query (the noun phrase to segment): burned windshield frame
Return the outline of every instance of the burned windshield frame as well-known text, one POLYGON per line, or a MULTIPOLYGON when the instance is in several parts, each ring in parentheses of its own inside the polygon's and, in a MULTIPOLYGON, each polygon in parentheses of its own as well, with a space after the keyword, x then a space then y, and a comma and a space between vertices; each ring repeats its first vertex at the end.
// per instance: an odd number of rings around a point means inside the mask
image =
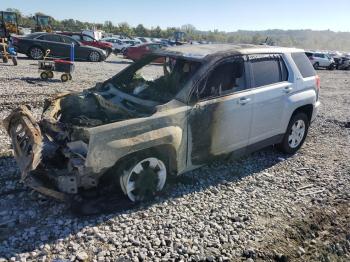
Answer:
MULTIPOLYGON (((140 60, 132 64, 126 68, 118 74, 113 77, 105 82, 104 86, 108 83, 110 83, 123 92, 129 92, 125 89, 127 85, 131 84, 136 73, 141 69, 148 65, 152 65, 155 60, 162 58, 164 58, 165 63, 155 63, 163 68, 164 76, 170 75, 172 71, 177 65, 171 64, 172 58, 178 62, 182 61, 182 63, 179 63, 179 66, 184 65, 187 61, 189 64, 189 74, 183 78, 180 82, 175 84, 177 90, 171 94, 174 99, 176 96, 190 81, 197 71, 198 71, 202 64, 201 62, 190 59, 180 56, 163 55, 159 55, 151 54, 146 56, 140 60)), ((148 81, 155 83, 161 77, 153 81, 148 81)), ((171 86, 169 86, 169 93, 171 93, 171 86)), ((159 102, 163 102, 168 99, 164 99, 163 101, 158 101, 159 102)), ((153 100, 157 101, 157 99, 153 100)))

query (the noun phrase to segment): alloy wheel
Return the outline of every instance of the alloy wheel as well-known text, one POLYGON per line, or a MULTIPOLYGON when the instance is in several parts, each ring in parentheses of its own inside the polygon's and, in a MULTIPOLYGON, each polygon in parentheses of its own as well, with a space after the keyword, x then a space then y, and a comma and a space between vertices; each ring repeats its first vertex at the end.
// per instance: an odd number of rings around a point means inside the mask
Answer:
POLYGON ((306 126, 304 121, 300 119, 293 124, 293 125, 290 131, 290 133, 288 137, 288 143, 291 148, 295 148, 299 146, 303 139, 305 134, 306 126))

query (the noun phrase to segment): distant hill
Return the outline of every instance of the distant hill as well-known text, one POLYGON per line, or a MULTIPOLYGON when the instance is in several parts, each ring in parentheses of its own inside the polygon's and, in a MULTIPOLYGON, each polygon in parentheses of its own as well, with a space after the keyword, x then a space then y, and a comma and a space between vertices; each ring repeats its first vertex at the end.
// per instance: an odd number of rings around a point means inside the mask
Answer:
POLYGON ((308 49, 333 50, 336 50, 348 52, 350 51, 350 32, 335 32, 328 30, 323 31, 303 30, 277 30, 255 31, 244 31, 240 30, 236 32, 226 33, 228 38, 228 42, 238 43, 239 42, 253 43, 258 44, 264 42, 268 37, 268 43, 272 42, 276 45, 282 46, 297 47, 308 49))
MULTIPOLYGON (((235 32, 223 32, 218 30, 210 31, 200 31, 190 24, 183 25, 180 27, 170 27, 163 29, 159 26, 153 27, 149 29, 140 24, 134 27, 125 22, 120 23, 116 25, 109 21, 102 23, 83 22, 78 20, 72 19, 56 20, 51 16, 51 25, 54 30, 69 31, 79 31, 82 29, 94 28, 103 30, 108 33, 129 36, 138 36, 162 38, 172 38, 175 32, 179 30, 186 32, 186 38, 189 40, 194 40, 198 41, 203 40, 214 42, 244 43, 259 44, 264 43, 267 38, 267 43, 283 46, 299 47, 306 49, 334 50, 350 52, 350 32, 335 32, 328 30, 321 31, 305 30, 279 30, 251 31, 239 30, 235 32)), ((18 9, 8 7, 7 11, 12 11, 17 13, 19 18, 19 25, 24 27, 35 28, 35 22, 32 18, 32 15, 27 16, 22 14, 18 9)), ((39 12, 35 14, 43 14, 39 12)))

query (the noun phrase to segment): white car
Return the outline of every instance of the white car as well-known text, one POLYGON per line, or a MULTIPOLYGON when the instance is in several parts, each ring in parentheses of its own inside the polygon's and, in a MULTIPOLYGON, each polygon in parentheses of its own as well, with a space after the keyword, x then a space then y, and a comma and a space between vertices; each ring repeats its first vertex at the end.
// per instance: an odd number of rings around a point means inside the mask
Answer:
POLYGON ((315 69, 324 68, 331 70, 335 69, 336 66, 335 63, 334 59, 327 54, 323 53, 313 52, 305 52, 305 53, 309 59, 315 69))
POLYGON ((116 190, 120 189, 132 201, 144 201, 163 190, 169 177, 182 174, 222 157, 238 157, 274 144, 282 151, 289 154, 295 154, 304 143, 311 122, 315 119, 320 103, 319 99, 320 79, 302 49, 244 45, 213 44, 209 45, 185 45, 160 49, 147 58, 137 61, 99 86, 79 93, 64 94, 47 102, 39 123, 33 116, 28 107, 24 105, 15 110, 4 120, 4 126, 11 138, 15 156, 22 174, 22 180, 30 187, 42 193, 64 200, 84 189, 96 189, 100 181, 107 178, 116 190), (149 72, 151 63, 158 60, 164 62, 163 66, 157 66, 157 77, 152 79, 142 77, 144 72, 149 72), (168 67, 166 61, 171 61, 172 66, 168 67))
POLYGON ((103 38, 102 41, 108 42, 113 44, 113 49, 114 53, 119 53, 123 51, 127 47, 135 45, 135 41, 127 39, 120 39, 112 37, 108 38, 103 38))

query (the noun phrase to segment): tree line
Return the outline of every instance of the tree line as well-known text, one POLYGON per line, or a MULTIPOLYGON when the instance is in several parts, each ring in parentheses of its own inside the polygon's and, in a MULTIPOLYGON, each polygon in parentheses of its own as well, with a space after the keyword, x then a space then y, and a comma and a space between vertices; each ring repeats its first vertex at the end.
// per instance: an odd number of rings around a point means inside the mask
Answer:
MULTIPOLYGON (((105 31, 107 33, 122 35, 130 37, 137 36, 142 37, 167 38, 172 38, 175 31, 182 31, 186 33, 186 39, 190 41, 202 41, 226 43, 235 43, 258 44, 266 43, 272 45, 296 47, 307 49, 337 50, 346 51, 350 51, 350 32, 335 32, 328 30, 321 31, 305 30, 276 30, 254 31, 239 30, 234 32, 225 32, 217 30, 205 31, 198 30, 191 24, 182 25, 181 27, 170 27, 163 29, 159 26, 148 28, 141 24, 134 27, 125 22, 115 24, 111 21, 106 21, 103 23, 97 23, 83 22, 78 20, 72 19, 57 20, 51 17, 51 25, 53 30, 62 31, 80 31, 86 29, 96 29, 105 31)), ((20 26, 25 27, 35 28, 35 22, 33 15, 25 16, 17 9, 9 8, 5 11, 12 11, 17 13, 20 26)), ((34 14, 46 15, 39 12, 34 14)))

